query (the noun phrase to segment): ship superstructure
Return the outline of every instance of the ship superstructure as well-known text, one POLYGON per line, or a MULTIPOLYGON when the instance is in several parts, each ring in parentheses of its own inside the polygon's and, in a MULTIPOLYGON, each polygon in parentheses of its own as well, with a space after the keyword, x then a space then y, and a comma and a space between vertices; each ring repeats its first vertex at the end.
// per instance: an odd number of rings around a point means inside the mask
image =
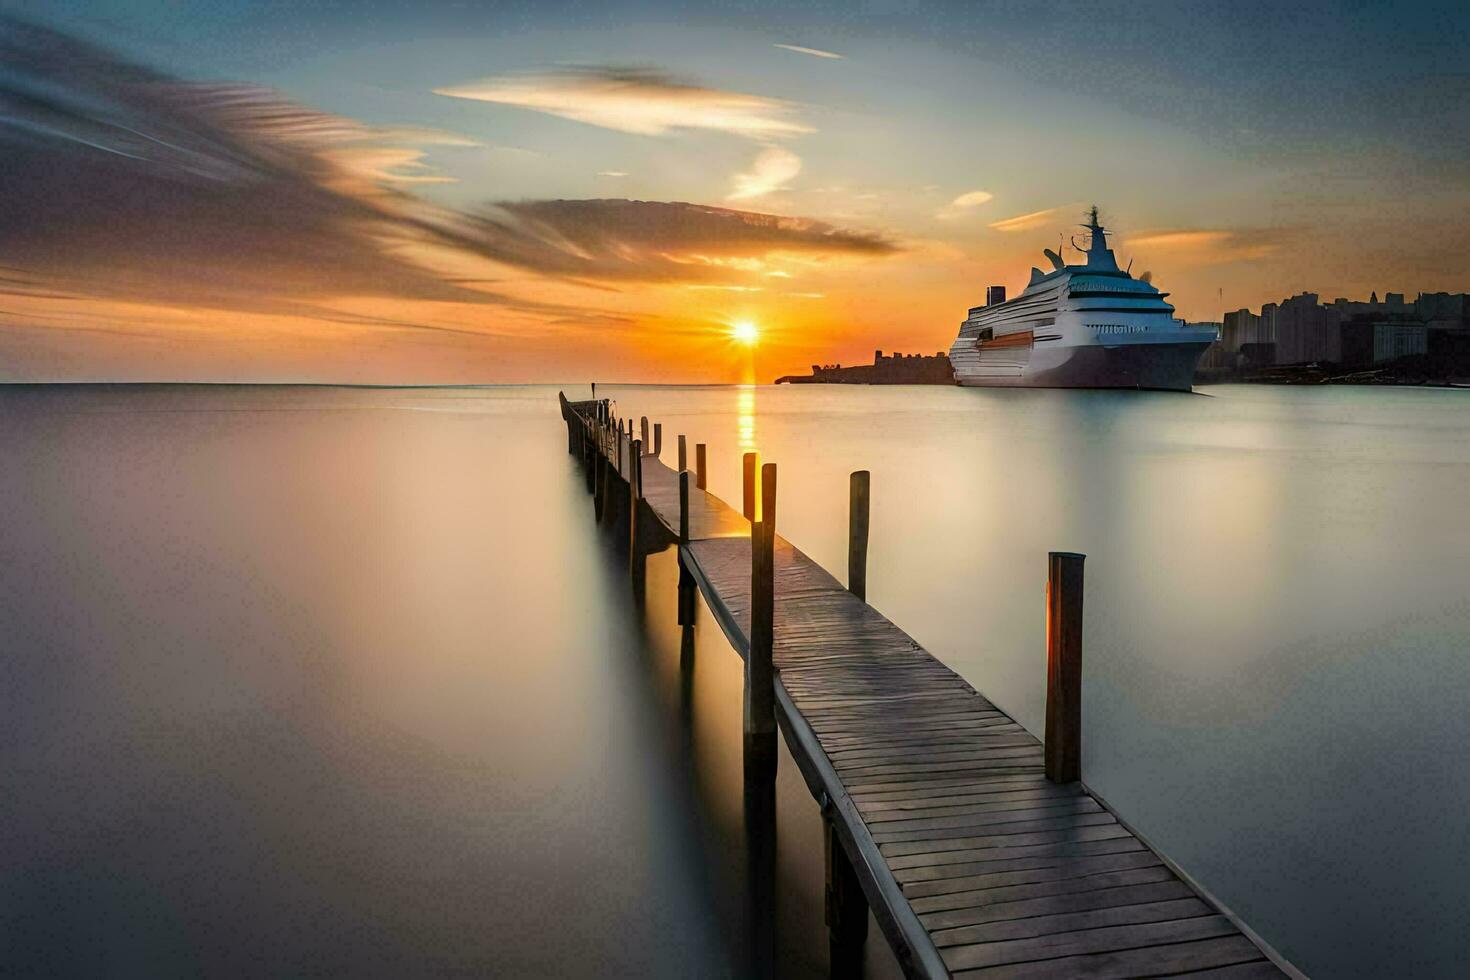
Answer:
POLYGON ((1025 290, 1006 301, 1003 287, 990 287, 985 306, 972 308, 949 352, 958 384, 1042 387, 1119 387, 1190 391, 1197 362, 1215 337, 1214 332, 1189 327, 1174 318, 1174 308, 1146 277, 1137 279, 1118 266, 1095 206, 1084 228, 1091 233, 1086 249, 1073 245, 1087 257, 1083 264, 1065 264, 1059 252, 1045 250, 1053 269, 1048 273, 1034 267, 1025 290))

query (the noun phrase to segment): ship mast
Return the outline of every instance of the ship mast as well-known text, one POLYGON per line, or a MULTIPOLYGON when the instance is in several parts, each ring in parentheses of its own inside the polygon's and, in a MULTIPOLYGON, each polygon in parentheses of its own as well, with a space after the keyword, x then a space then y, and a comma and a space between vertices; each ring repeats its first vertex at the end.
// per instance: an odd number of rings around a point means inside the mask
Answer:
POLYGON ((1117 270, 1118 266, 1112 251, 1107 245, 1105 228, 1099 224, 1098 208, 1094 205, 1088 212, 1089 224, 1082 226, 1089 231, 1091 236, 1087 256, 1087 266, 1091 268, 1110 270, 1117 270))

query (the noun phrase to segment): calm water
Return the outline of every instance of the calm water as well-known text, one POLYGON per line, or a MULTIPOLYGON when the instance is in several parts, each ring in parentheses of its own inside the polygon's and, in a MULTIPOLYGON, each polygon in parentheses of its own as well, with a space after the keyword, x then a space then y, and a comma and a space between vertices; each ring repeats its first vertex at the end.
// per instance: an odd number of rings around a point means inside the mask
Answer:
MULTIPOLYGON (((651 559, 646 601, 635 598, 624 563, 592 524, 590 499, 566 451, 553 389, 101 388, 0 389, 0 969, 21 973, 319 972, 388 975, 459 971, 522 975, 744 975, 754 937, 770 934, 786 976, 824 975, 819 816, 789 758, 781 760, 774 883, 752 870, 740 773, 739 663, 703 610, 693 652, 680 650, 670 556, 651 559), (751 915, 752 893, 774 890, 775 916, 751 915)), ((1467 834, 1470 638, 1470 392, 1216 387, 1207 396, 841 387, 760 389, 600 388, 625 413, 662 419, 668 459, 679 431, 709 444, 712 491, 738 499, 740 451, 755 447, 780 465, 782 531, 829 568, 845 568, 846 473, 873 470, 870 601, 1036 732, 1043 701, 1042 594, 1047 549, 1087 552, 1083 776, 1127 818, 1305 971, 1320 976, 1457 975, 1470 948, 1467 834)), ((868 956, 874 976, 895 969, 875 930, 868 956)))

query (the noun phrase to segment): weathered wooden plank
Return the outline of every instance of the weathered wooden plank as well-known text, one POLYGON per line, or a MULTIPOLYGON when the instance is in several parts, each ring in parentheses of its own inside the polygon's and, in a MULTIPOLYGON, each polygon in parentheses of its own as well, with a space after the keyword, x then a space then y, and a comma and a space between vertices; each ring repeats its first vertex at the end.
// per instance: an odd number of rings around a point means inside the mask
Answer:
POLYGON ((1237 934, 1213 939, 1115 952, 1067 957, 1026 964, 1013 964, 955 973, 956 977, 1003 978, 1010 980, 1051 980, 1055 978, 1089 978, 1093 980, 1120 980, 1124 978, 1166 975, 1170 972, 1197 971, 1205 968, 1249 962, 1263 958, 1261 953, 1245 936, 1237 934))
POLYGON ((1029 884, 1008 886, 915 899, 911 899, 911 904, 925 925, 931 929, 955 927, 974 923, 974 915, 996 903, 1112 889, 1129 885, 1141 885, 1175 880, 1167 867, 1161 866, 1123 870, 1029 884))
POLYGON ((946 947, 1050 935, 1109 926, 1183 919, 1213 914, 1213 910, 1201 900, 1194 897, 1169 901, 1143 903, 1077 912, 1037 916, 936 931, 932 936, 943 952, 946 947))
POLYGON ((1100 872, 1157 866, 1162 864, 1162 859, 1149 850, 1141 850, 1085 857, 1045 858, 1033 860, 1028 867, 974 874, 952 878, 911 882, 904 885, 904 892, 911 900, 931 896, 1009 885, 1032 883, 1081 876, 1100 872))
POLYGON ((1055 959, 1089 953, 1102 953, 1202 940, 1237 934, 1234 926, 1223 916, 1216 914, 1168 921, 1109 926, 1067 933, 954 947, 941 950, 947 965, 955 971, 1013 963, 1024 963, 1055 959))

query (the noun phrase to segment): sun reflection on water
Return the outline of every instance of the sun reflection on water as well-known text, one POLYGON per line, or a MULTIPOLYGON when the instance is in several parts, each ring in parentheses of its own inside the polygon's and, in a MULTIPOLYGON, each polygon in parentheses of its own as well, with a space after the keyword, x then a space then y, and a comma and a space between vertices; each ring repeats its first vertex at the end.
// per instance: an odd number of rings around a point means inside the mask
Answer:
POLYGON ((742 451, 752 451, 756 449, 756 420, 755 416, 756 402, 754 386, 746 386, 739 389, 737 396, 737 411, 738 445, 742 451))

